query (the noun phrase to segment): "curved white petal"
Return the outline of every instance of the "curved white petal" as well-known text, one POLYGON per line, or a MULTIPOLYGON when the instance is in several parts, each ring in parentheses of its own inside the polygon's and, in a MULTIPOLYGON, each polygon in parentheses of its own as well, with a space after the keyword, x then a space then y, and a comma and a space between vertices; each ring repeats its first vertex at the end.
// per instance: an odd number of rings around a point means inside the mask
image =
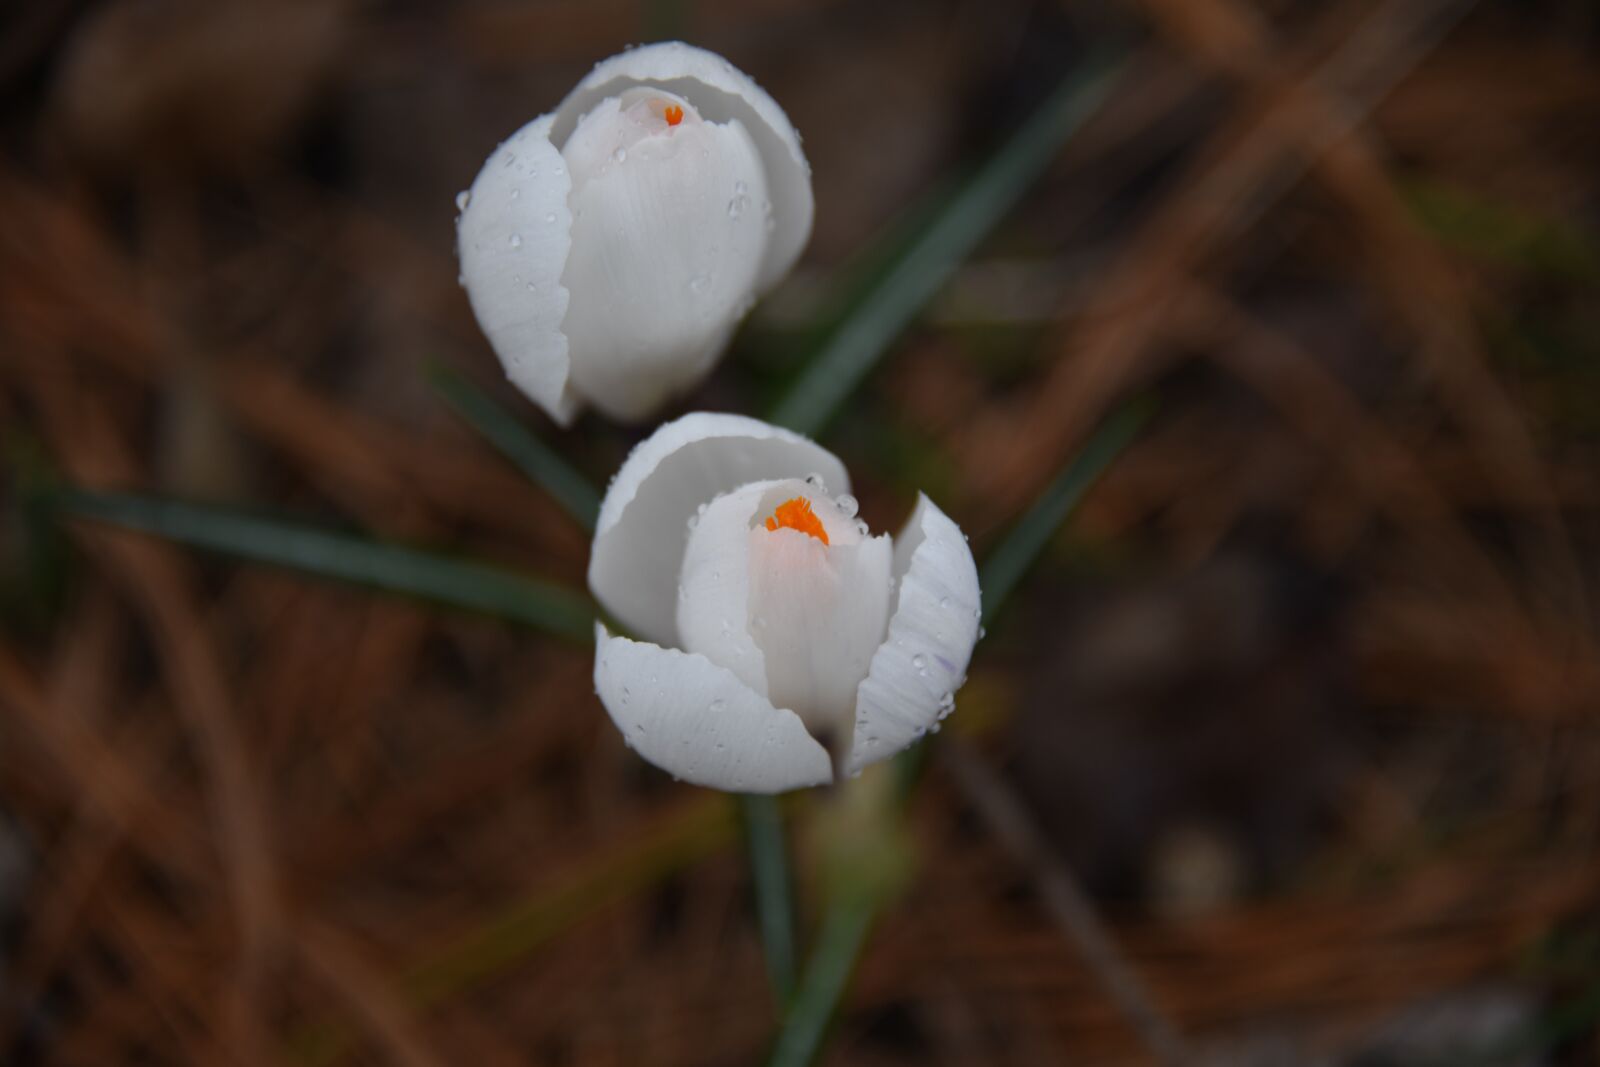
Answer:
POLYGON ((611 635, 597 623, 595 681, 597 694, 628 744, 651 763, 688 782, 719 789, 753 793, 774 793, 826 783, 832 778, 829 757, 792 712, 777 709, 725 669, 700 656, 611 635))
POLYGON ((750 629, 750 535, 767 489, 775 485, 805 485, 803 481, 754 482, 719 496, 690 520, 691 526, 679 577, 676 620, 678 645, 730 670, 755 692, 768 695, 765 659, 750 629))
MULTIPOLYGON (((551 137, 555 143, 563 145, 581 117, 603 100, 639 85, 659 86, 689 101, 707 121, 722 123, 736 119, 745 127, 759 152, 766 174, 772 231, 756 284, 759 292, 768 290, 790 270, 809 238, 814 210, 809 167, 797 133, 779 105, 755 82, 719 55, 679 42, 666 42, 629 50, 599 63, 558 107, 551 137)), ((760 200, 751 200, 758 218, 766 214, 760 200)))
POLYGON ((812 734, 839 748, 848 747, 859 688, 885 636, 890 594, 891 543, 887 536, 868 538, 853 544, 825 545, 818 539, 793 529, 749 531, 749 596, 751 633, 764 658, 768 698, 775 704, 796 711, 812 734))
POLYGON ((920 495, 917 505, 895 545, 894 571, 898 578, 897 598, 888 624, 888 636, 873 656, 870 671, 858 690, 854 739, 847 766, 852 775, 866 765, 898 753, 926 733, 954 708, 954 693, 962 685, 978 632, 981 603, 976 565, 962 531, 925 496, 920 495))
POLYGON ((891 546, 888 537, 864 538, 851 517, 842 513, 826 493, 797 478, 751 483, 718 497, 693 520, 680 577, 676 622, 680 646, 731 670, 746 684, 778 706, 795 711, 815 737, 847 736, 859 686, 884 635, 888 613, 891 546), (805 497, 828 537, 827 542, 792 529, 768 530, 763 522, 784 502, 805 497))
POLYGON ((633 450, 611 483, 602 502, 588 573, 589 586, 604 607, 639 635, 665 645, 676 644, 676 595, 690 517, 720 494, 754 481, 819 474, 830 492, 848 492, 849 478, 838 458, 805 437, 755 419, 729 414, 697 412, 663 425, 633 450))
POLYGON ((737 119, 721 126, 694 118, 671 127, 658 120, 647 134, 632 115, 645 108, 645 100, 627 108, 626 97, 603 100, 576 130, 563 149, 574 182, 572 244, 562 281, 571 298, 562 327, 569 343, 573 384, 582 396, 615 420, 639 420, 701 379, 711 369, 750 303, 769 236, 747 203, 766 197, 764 170, 749 136, 737 119))
POLYGON ((563 425, 569 424, 581 405, 571 386, 568 342, 562 327, 570 296, 562 281, 572 243, 568 169, 549 136, 554 114, 539 117, 518 131, 492 154, 473 183, 458 222, 458 249, 463 283, 476 318, 513 383, 563 425))

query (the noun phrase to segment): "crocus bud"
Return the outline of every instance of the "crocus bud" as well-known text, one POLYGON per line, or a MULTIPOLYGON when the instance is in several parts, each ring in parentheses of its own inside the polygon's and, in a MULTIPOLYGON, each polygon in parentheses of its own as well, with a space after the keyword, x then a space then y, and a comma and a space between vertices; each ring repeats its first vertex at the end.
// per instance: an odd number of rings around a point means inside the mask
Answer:
POLYGON ((682 779, 720 789, 768 793, 829 782, 907 748, 952 710, 978 634, 979 586, 973 557, 959 528, 924 496, 899 535, 874 534, 856 516, 847 474, 836 457, 803 437, 747 417, 697 412, 663 426, 629 454, 602 503, 589 569, 589 586, 607 610, 641 639, 623 638, 597 626, 596 689, 626 741, 646 759, 682 779))
POLYGON ((747 76, 713 53, 675 42, 632 49, 599 64, 554 111, 529 123, 498 148, 461 198, 458 238, 462 278, 475 315, 514 384, 565 425, 587 401, 616 420, 640 420, 708 373, 747 309, 790 270, 809 237, 813 213, 810 173, 797 134, 779 106, 747 76))

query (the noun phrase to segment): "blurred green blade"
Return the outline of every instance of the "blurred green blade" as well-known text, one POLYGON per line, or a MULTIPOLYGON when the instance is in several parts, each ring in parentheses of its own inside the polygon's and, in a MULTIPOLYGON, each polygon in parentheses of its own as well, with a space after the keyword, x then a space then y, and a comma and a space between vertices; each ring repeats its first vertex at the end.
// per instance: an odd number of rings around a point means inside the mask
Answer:
POLYGON ((460 418, 490 442, 532 481, 546 491, 589 533, 594 531, 601 498, 589 481, 471 381, 446 365, 432 362, 427 371, 430 383, 452 406, 460 418))
POLYGON ((795 977, 794 912, 782 811, 777 797, 766 795, 742 795, 740 799, 756 901, 758 922, 769 979, 774 998, 781 1007, 787 1003, 794 989, 795 977))
POLYGON ((886 350, 984 237, 996 226, 1110 91, 1121 62, 1103 59, 1091 60, 1053 92, 1009 141, 990 158, 862 299, 851 313, 828 337, 798 381, 772 412, 772 421, 813 437, 825 426, 886 350))
POLYGON ((793 1001, 768 1062, 769 1067, 805 1067, 815 1059, 865 943, 877 911, 877 902, 866 894, 851 894, 834 902, 824 917, 816 948, 808 961, 793 1001))
POLYGON ((1072 510, 1103 473, 1135 437, 1151 413, 1149 404, 1136 403, 1123 407, 1106 420, 1073 459, 1050 484, 986 560, 980 570, 983 623, 988 624, 1072 510))
POLYGON ((579 641, 592 641, 593 610, 585 597, 561 586, 482 564, 456 560, 422 551, 211 507, 128 494, 66 489, 52 497, 59 507, 85 517, 158 535, 181 543, 314 574, 409 595, 518 622, 579 641))

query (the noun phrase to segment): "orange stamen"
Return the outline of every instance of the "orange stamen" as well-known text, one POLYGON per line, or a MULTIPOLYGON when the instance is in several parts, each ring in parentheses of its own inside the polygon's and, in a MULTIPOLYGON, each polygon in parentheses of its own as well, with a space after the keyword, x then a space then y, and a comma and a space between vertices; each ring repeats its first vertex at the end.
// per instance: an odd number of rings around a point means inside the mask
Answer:
POLYGON ((684 112, 682 107, 677 105, 668 105, 664 108, 663 115, 665 120, 669 126, 677 126, 683 120, 684 112))
POLYGON ((811 536, 819 540, 825 545, 829 545, 829 539, 823 526, 813 511, 809 500, 803 497, 795 497, 781 504, 775 510, 774 515, 765 520, 765 528, 771 532, 781 528, 792 529, 811 536))

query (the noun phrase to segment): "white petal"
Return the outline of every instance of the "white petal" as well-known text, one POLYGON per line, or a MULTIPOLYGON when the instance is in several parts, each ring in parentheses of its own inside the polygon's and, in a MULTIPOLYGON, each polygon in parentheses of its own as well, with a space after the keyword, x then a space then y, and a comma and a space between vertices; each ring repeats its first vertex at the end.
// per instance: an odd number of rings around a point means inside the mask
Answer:
MULTIPOLYGON (((551 139, 562 145, 581 117, 602 100, 638 85, 657 85, 689 101, 707 121, 722 123, 736 118, 744 125, 760 154, 766 173, 773 231, 759 272, 758 291, 765 292, 788 272, 809 239, 814 209, 809 168, 800 144, 800 138, 779 105, 750 78, 719 55, 679 42, 668 42, 632 49, 599 63, 559 106, 551 139)), ((763 214, 761 201, 752 200, 758 219, 763 214)))
POLYGON ((806 485, 802 481, 754 482, 720 496, 692 520, 679 579, 677 603, 677 644, 685 650, 700 654, 728 669, 754 691, 766 697, 768 692, 764 657, 751 632, 749 562, 751 529, 767 489, 775 485, 806 485))
POLYGON ((568 293, 561 281, 571 246, 572 217, 568 205, 569 179, 564 161, 548 136, 555 115, 544 115, 522 128, 492 154, 474 181, 458 224, 458 248, 463 282, 474 313, 512 382, 563 426, 569 423, 581 405, 569 382, 570 365, 567 339, 561 328, 568 306, 568 293))
POLYGON ((806 438, 755 419, 735 415, 697 412, 663 425, 633 450, 608 488, 602 504, 588 572, 589 586, 603 606, 639 635, 664 645, 677 645, 675 617, 678 580, 688 534, 688 519, 720 494, 754 481, 819 474, 831 492, 848 492, 850 480, 842 464, 831 453, 806 438))
POLYGON ((765 196, 764 170, 749 137, 737 120, 721 125, 695 119, 644 134, 631 114, 644 105, 621 109, 613 97, 598 105, 563 148, 575 184, 569 199, 574 213, 571 250, 562 280, 571 297, 563 327, 570 347, 573 382, 578 392, 613 419, 638 421, 698 381, 710 370, 751 302, 768 235, 757 216, 742 205, 765 196))
POLYGON ((797 478, 751 483, 718 497, 692 523, 678 589, 677 624, 679 645, 733 671, 743 682, 781 707, 796 711, 815 736, 847 733, 857 688, 886 629, 891 545, 885 536, 864 541, 852 518, 841 513, 826 493, 797 478), (789 529, 767 530, 762 523, 783 501, 806 497, 829 536, 829 543, 789 529))
MULTIPOLYGON (((767 697, 776 705, 796 711, 814 736, 848 747, 858 689, 885 637, 890 595, 891 543, 887 536, 868 538, 853 544, 829 544, 797 530, 757 528, 748 532, 750 629, 765 663, 767 697)), ((768 500, 761 512, 781 502, 768 500)))
POLYGON ((854 741, 848 762, 849 773, 901 751, 923 735, 954 708, 954 693, 961 686, 978 634, 980 598, 976 565, 961 529, 923 495, 895 544, 894 572, 898 577, 897 597, 888 626, 888 637, 874 654, 869 674, 858 690, 854 741))
POLYGON ((597 623, 595 682, 598 695, 627 742, 648 761, 683 780, 718 789, 755 793, 775 793, 831 781, 829 757, 792 712, 777 709, 727 671, 701 656, 613 636, 597 623))

